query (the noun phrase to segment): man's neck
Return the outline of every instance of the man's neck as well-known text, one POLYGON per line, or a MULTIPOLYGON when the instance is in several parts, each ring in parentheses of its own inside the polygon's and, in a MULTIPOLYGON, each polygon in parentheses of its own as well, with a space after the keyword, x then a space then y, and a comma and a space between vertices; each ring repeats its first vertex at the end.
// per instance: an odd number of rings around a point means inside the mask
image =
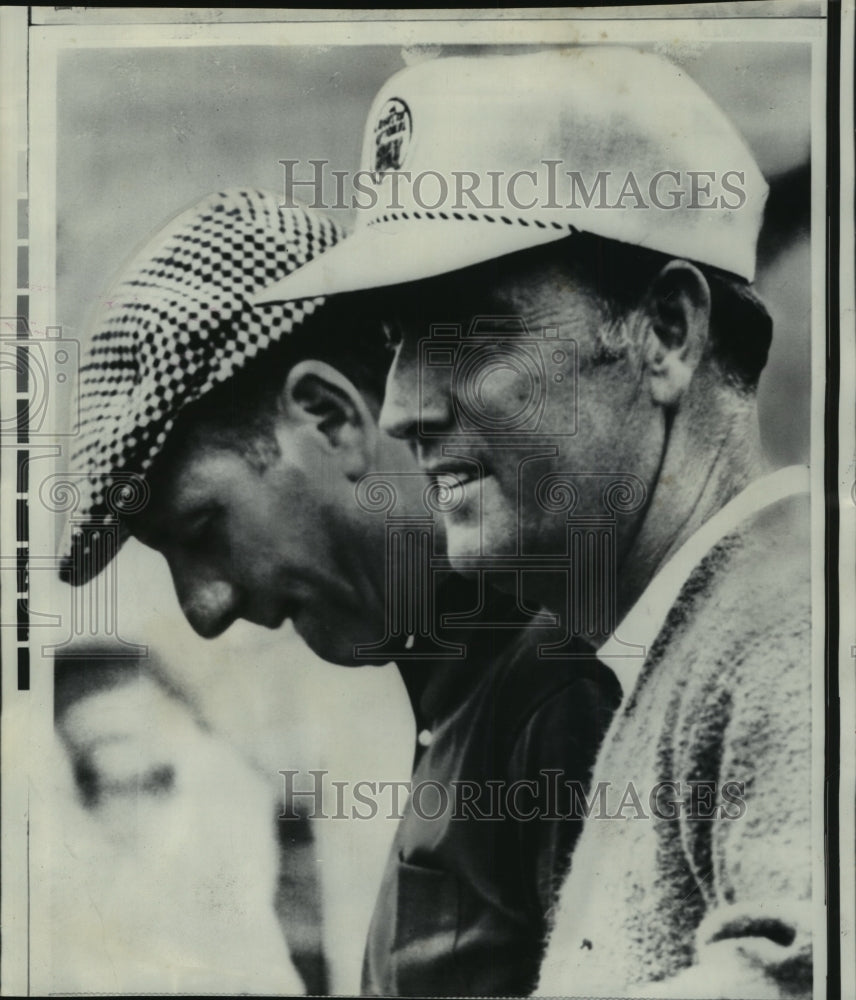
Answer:
POLYGON ((655 575, 682 544, 752 481, 769 470, 761 445, 754 399, 735 402, 733 396, 722 407, 708 406, 705 413, 679 415, 669 429, 661 465, 642 524, 618 571, 616 622, 620 621, 636 602, 655 575))

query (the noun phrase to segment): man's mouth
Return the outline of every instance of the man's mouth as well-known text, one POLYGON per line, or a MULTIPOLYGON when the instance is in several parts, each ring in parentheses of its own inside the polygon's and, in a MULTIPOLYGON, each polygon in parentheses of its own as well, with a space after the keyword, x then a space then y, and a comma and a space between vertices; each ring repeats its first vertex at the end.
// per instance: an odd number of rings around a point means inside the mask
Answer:
POLYGON ((435 464, 425 469, 435 489, 435 498, 441 508, 450 514, 468 500, 478 497, 481 483, 486 476, 485 470, 475 463, 451 463, 445 462, 435 464))

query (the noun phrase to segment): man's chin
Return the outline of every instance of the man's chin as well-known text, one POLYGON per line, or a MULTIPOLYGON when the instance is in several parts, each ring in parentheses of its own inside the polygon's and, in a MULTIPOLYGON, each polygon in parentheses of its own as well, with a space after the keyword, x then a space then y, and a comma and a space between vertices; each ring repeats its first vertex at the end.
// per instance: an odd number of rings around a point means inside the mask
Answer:
POLYGON ((462 571, 473 567, 467 563, 474 558, 489 558, 493 556, 506 556, 514 553, 515 536, 502 526, 496 526, 486 520, 482 523, 474 521, 463 523, 446 520, 447 555, 451 563, 456 570, 462 571))
POLYGON ((361 628, 348 630, 346 620, 338 618, 334 610, 330 608, 330 617, 323 622, 310 617, 305 613, 296 615, 293 621, 295 631, 306 644, 318 657, 331 664, 344 667, 378 666, 389 662, 389 656, 375 658, 358 655, 357 648, 380 642, 384 637, 380 628, 377 635, 365 636, 365 622, 360 623, 361 628))

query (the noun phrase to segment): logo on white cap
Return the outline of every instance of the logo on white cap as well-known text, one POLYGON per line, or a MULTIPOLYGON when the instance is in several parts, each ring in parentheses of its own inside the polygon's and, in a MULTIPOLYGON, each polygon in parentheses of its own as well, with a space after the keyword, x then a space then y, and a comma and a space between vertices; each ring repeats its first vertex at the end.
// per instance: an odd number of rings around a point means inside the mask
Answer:
POLYGON ((380 174, 390 171, 396 171, 400 169, 412 133, 412 121, 410 111, 405 101, 394 96, 384 104, 374 129, 375 150, 374 159, 374 171, 380 174))

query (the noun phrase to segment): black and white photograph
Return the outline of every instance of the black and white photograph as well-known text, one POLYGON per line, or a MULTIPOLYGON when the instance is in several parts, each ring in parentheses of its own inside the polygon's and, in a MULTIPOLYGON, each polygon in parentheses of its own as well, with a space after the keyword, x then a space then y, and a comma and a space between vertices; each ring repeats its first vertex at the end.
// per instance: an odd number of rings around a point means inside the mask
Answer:
POLYGON ((0 466, 0 765, 0 995, 208 995, 642 998, 762 1000, 856 996, 856 756, 856 377, 853 341, 852 3, 770 2, 463 10, 3 7, 2 292, 0 466))

